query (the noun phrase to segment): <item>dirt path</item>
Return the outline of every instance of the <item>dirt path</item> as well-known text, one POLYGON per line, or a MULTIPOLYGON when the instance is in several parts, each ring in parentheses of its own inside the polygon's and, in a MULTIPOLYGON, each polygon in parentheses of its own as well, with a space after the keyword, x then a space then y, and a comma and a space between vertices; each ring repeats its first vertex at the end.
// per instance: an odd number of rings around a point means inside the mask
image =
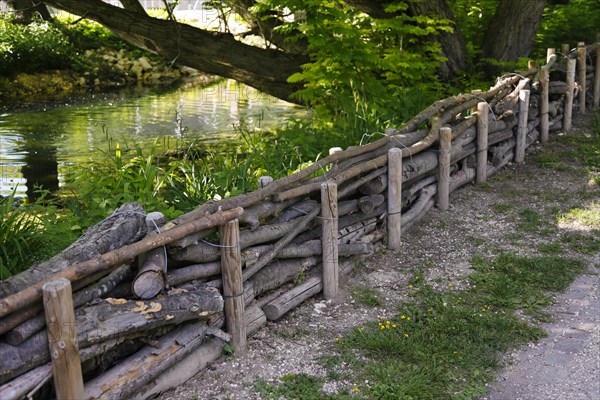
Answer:
MULTIPOLYGON (((557 220, 557 216, 575 209, 600 209, 600 188, 589 184, 589 177, 575 159, 561 160, 548 165, 547 158, 564 150, 558 142, 541 152, 531 148, 525 164, 509 166, 483 186, 467 186, 451 194, 451 206, 447 213, 434 209, 416 226, 404 236, 402 251, 383 251, 366 260, 343 284, 343 293, 336 302, 326 302, 320 297, 311 299, 276 323, 270 323, 251 338, 248 355, 236 359, 222 358, 184 385, 162 395, 160 399, 261 399, 255 388, 258 381, 276 382, 287 373, 303 373, 324 377, 327 373, 321 357, 334 354, 335 340, 353 327, 383 316, 394 315, 397 305, 406 300, 411 291, 408 279, 414 268, 425 269, 427 282, 438 290, 455 291, 467 287, 471 256, 476 255, 492 259, 502 252, 512 252, 522 255, 539 255, 542 250, 585 260, 590 266, 590 273, 581 276, 567 293, 558 297, 558 305, 551 310, 556 322, 545 327, 550 330, 548 339, 514 354, 515 365, 503 372, 497 384, 493 386, 489 399, 501 400, 532 399, 596 399, 593 377, 600 376, 598 361, 598 316, 600 312, 598 296, 598 277, 600 241, 593 229, 573 219, 557 220), (367 286, 382 300, 383 306, 370 308, 358 301, 357 294, 367 286), (525 387, 531 388, 529 394, 523 391, 525 387)), ((324 391, 336 392, 340 387, 352 387, 360 382, 327 380, 324 391)), ((575 132, 589 130, 589 119, 582 125, 576 125, 575 132)))

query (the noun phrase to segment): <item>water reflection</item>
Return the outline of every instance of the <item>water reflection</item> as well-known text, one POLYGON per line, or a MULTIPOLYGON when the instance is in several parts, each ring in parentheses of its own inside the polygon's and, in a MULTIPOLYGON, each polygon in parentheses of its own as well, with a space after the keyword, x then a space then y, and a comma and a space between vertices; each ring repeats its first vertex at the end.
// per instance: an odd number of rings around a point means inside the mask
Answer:
POLYGON ((189 138, 209 142, 226 140, 234 135, 234 126, 242 123, 256 127, 271 127, 278 126, 291 117, 303 117, 305 111, 301 108, 266 95, 246 86, 227 81, 208 88, 193 88, 166 93, 137 96, 123 93, 108 95, 102 98, 93 98, 79 101, 75 104, 66 104, 34 110, 23 110, 0 115, 0 195, 7 195, 16 185, 18 193, 34 199, 33 189, 36 184, 48 190, 56 190, 70 165, 92 160, 102 151, 106 151, 110 140, 130 145, 139 145, 143 148, 150 148, 159 137, 189 138))

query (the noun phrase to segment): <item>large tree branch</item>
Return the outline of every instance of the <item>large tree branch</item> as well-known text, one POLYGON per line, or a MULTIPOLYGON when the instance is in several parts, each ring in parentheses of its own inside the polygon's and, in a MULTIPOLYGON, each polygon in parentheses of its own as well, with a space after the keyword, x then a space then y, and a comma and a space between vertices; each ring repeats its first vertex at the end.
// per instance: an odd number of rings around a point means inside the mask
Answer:
POLYGON ((308 54, 308 42, 305 40, 299 40, 289 41, 287 35, 283 35, 277 32, 276 28, 284 24, 283 16, 274 11, 258 14, 251 9, 258 4, 253 0, 231 0, 226 2, 237 14, 241 16, 250 27, 252 34, 263 37, 265 41, 288 53, 305 55, 308 54))
POLYGON ((144 8, 138 0, 119 0, 122 5, 124 9, 128 10, 142 14, 146 15, 146 12, 144 8))
POLYGON ((195 68, 204 72, 230 78, 254 87, 264 92, 289 101, 291 95, 297 88, 287 82, 287 77, 300 70, 301 65, 309 62, 308 55, 288 54, 283 52, 247 45, 236 40, 231 34, 208 31, 173 21, 160 20, 141 13, 109 5, 99 0, 45 0, 46 4, 99 22, 126 40, 140 47, 173 60, 180 64, 195 68))

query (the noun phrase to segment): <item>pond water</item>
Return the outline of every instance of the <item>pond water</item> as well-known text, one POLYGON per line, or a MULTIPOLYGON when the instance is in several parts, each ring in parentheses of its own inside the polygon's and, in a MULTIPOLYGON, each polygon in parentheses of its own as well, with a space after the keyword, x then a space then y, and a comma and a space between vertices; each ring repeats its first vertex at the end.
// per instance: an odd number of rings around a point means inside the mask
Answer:
POLYGON ((230 140, 236 135, 234 127, 242 123, 252 128, 267 128, 281 125, 289 118, 303 118, 307 112, 302 108, 261 93, 247 86, 230 81, 225 81, 219 84, 205 88, 195 87, 162 93, 146 94, 119 93, 98 95, 67 104, 38 106, 29 109, 0 113, 0 195, 9 195, 15 188, 18 196, 33 195, 33 187, 37 184, 54 191, 63 183, 66 172, 75 164, 93 160, 109 149, 109 142, 119 142, 121 147, 138 145, 147 150, 157 142, 159 147, 170 147, 179 139, 194 139, 206 142, 218 142, 230 140))

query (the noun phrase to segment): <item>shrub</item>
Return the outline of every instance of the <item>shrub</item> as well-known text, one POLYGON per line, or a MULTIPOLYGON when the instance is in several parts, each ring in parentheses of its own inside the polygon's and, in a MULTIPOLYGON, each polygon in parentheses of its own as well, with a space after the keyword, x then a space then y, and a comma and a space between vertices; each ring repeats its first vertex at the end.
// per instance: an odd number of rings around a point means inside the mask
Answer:
POLYGON ((5 18, 0 18, 0 75, 10 75, 16 72, 37 72, 41 70, 68 68, 75 62, 76 54, 68 39, 60 30, 50 23, 43 21, 37 21, 27 25, 15 24, 5 18))

